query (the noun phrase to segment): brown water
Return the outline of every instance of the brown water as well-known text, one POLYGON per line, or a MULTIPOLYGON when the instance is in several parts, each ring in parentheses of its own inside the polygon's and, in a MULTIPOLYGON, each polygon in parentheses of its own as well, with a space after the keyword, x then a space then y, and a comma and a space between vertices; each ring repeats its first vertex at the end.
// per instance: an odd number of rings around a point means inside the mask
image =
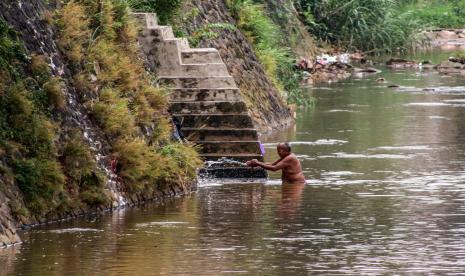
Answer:
POLYGON ((186 198, 169 201, 165 206, 150 205, 118 211, 98 218, 78 220, 34 229, 23 234, 26 244, 0 251, 0 275, 218 275, 227 274, 262 275, 370 275, 382 274, 423 275, 465 275, 465 79, 417 71, 391 71, 383 68, 383 74, 361 79, 353 79, 336 84, 322 86, 308 90, 317 100, 316 108, 299 111, 296 128, 266 140, 267 160, 278 158, 274 149, 276 142, 284 140, 293 141, 293 149, 302 161, 308 183, 302 186, 280 186, 279 174, 273 173, 268 183, 203 183, 197 193, 186 198), (386 88, 389 84, 403 85, 398 89, 386 88), (376 82, 379 77, 386 78, 385 84, 376 82))

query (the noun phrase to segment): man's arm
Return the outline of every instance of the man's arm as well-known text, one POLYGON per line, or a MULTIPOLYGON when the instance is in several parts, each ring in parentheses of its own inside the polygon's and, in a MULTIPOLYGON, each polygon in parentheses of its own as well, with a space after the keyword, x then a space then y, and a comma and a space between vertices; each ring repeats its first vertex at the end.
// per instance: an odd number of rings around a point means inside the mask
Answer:
POLYGON ((281 158, 277 160, 270 165, 275 165, 284 159, 282 158, 281 158))
POLYGON ((288 165, 288 163, 285 158, 278 160, 272 164, 268 164, 261 162, 257 160, 256 159, 252 160, 254 164, 263 168, 267 170, 274 171, 280 170, 287 167, 288 165))

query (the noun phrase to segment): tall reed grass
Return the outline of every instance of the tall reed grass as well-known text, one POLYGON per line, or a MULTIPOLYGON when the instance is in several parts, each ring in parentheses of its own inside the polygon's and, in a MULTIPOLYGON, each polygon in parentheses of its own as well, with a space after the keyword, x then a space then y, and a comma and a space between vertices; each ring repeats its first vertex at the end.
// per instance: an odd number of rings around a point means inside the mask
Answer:
POLYGON ((465 1, 461 0, 413 0, 409 1, 403 1, 403 5, 401 7, 401 12, 408 12, 410 18, 416 21, 424 28, 465 28, 465 1))
POLYGON ((361 50, 371 52, 388 52, 408 49, 421 39, 416 34, 421 29, 419 24, 409 16, 409 12, 399 12, 401 2, 394 0, 307 0, 297 0, 297 5, 304 21, 308 27, 309 31, 320 39, 348 50, 361 50))

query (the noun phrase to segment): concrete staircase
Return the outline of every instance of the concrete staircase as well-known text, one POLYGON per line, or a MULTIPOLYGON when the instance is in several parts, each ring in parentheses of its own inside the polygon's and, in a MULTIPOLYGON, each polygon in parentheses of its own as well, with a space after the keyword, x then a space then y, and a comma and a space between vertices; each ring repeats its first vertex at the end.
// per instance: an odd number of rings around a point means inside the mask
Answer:
POLYGON ((166 85, 171 89, 170 104, 171 114, 182 121, 182 130, 187 139, 201 146, 201 155, 210 166, 200 172, 218 177, 235 178, 257 178, 266 177, 266 172, 261 169, 253 169, 241 167, 239 162, 213 162, 223 158, 242 162, 255 158, 263 161, 257 134, 244 102, 233 78, 229 73, 217 50, 213 48, 190 48, 188 42, 185 38, 175 38, 171 26, 158 26, 156 14, 136 13, 135 16, 141 24, 142 29, 139 34, 139 43, 147 58, 148 63, 152 70, 156 72, 162 84, 166 85))

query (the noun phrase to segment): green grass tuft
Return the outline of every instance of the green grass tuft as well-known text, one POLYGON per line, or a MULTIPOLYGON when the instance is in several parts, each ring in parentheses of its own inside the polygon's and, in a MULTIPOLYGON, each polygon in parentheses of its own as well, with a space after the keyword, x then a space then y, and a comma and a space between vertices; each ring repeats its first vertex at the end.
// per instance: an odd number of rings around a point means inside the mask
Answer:
POLYGON ((289 48, 282 44, 282 34, 279 28, 266 13, 263 5, 254 2, 250 0, 228 0, 227 3, 230 10, 238 22, 238 26, 244 33, 253 46, 256 53, 267 75, 273 83, 283 94, 286 98, 289 104, 295 104, 299 106, 308 106, 312 103, 311 98, 306 95, 299 85, 302 76, 293 68, 294 59, 289 48))

